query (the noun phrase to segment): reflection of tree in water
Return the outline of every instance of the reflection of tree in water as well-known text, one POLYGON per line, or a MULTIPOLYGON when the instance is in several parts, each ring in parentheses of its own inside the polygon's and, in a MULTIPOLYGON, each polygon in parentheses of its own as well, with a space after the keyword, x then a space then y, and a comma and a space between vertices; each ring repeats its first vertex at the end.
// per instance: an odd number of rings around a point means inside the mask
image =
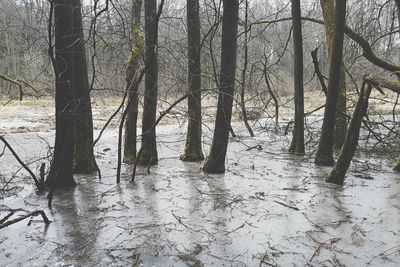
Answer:
POLYGON ((83 264, 87 261, 93 262, 92 256, 94 251, 94 247, 101 225, 100 219, 101 215, 97 208, 98 202, 96 197, 96 188, 95 183, 80 184, 75 188, 61 190, 57 195, 53 205, 53 216, 58 225, 63 226, 56 229, 57 240, 61 240, 54 254, 59 255, 69 263, 73 264, 76 263, 83 264))

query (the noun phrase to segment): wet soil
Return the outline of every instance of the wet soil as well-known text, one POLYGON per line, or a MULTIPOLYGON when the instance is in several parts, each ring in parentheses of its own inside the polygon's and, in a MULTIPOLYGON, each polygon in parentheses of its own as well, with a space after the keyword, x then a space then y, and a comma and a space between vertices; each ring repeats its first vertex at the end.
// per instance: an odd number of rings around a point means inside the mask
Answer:
MULTIPOLYGON (((164 124, 157 129, 159 141, 159 165, 150 168, 140 167, 134 183, 130 182, 131 167, 124 164, 122 184, 116 186, 116 129, 107 130, 95 149, 102 176, 100 181, 96 175, 79 175, 75 177, 78 184, 75 188, 55 191, 52 210, 48 210, 46 195, 37 195, 27 174, 21 170, 14 176, 19 167, 7 150, 0 160, 1 188, 13 176, 13 181, 8 184, 0 200, 0 219, 7 215, 10 209, 18 210, 12 219, 32 210, 43 209, 53 222, 46 227, 39 216, 0 230, 0 266, 62 266, 66 265, 93 266, 285 266, 400 266, 400 175, 392 171, 394 160, 373 155, 357 154, 343 187, 328 184, 323 181, 330 169, 314 165, 310 156, 294 156, 286 153, 290 137, 267 132, 260 124, 256 125, 256 138, 249 138, 239 122, 234 129, 240 137, 231 139, 226 164, 228 169, 224 175, 206 175, 201 170, 202 163, 183 163, 178 158, 183 149, 185 126, 164 124)), ((54 138, 54 131, 7 133, 6 137, 25 161, 30 162, 47 155, 54 138)), ((212 140, 209 129, 205 127, 205 152, 212 140)), ((37 173, 41 162, 46 160, 40 160, 29 165, 37 173)))

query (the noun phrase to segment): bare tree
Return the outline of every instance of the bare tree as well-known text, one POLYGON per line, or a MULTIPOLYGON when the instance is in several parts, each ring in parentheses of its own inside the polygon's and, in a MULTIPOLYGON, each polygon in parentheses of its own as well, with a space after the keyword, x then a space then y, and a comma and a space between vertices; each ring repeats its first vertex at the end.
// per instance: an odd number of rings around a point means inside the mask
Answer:
POLYGON ((125 125, 124 154, 124 162, 132 164, 136 158, 137 131, 138 105, 138 85, 136 81, 140 64, 143 57, 143 50, 144 46, 143 35, 141 28, 141 20, 142 0, 132 0, 132 33, 133 41, 130 54, 129 54, 126 73, 127 90, 129 95, 129 105, 125 125))
POLYGON ((335 27, 333 43, 333 49, 330 62, 329 79, 324 116, 319 144, 315 159, 315 163, 318 165, 327 166, 331 166, 334 164, 333 151, 333 139, 335 122, 337 101, 339 92, 340 80, 340 73, 342 62, 344 33, 346 12, 346 0, 336 0, 335 23, 335 27))
POLYGON ((300 0, 292 0, 292 12, 293 34, 294 58, 294 82, 295 119, 294 130, 292 140, 289 151, 295 153, 303 154, 305 150, 304 145, 304 99, 303 76, 303 41, 302 34, 301 11, 300 0))
POLYGON ((188 81, 189 87, 188 108, 189 120, 186 137, 186 143, 184 151, 180 158, 182 161, 200 161, 204 159, 204 156, 202 150, 202 124, 201 101, 201 69, 200 52, 201 48, 200 31, 199 4, 199 0, 187 0, 187 17, 188 39, 188 81))
POLYGON ((145 84, 144 101, 142 127, 142 152, 138 160, 138 164, 145 165, 150 165, 157 164, 158 158, 156 139, 156 128, 152 127, 156 120, 156 114, 158 91, 158 55, 157 51, 158 37, 157 3, 157 0, 146 0, 144 5, 145 9, 145 55, 146 67, 145 84))
POLYGON ((73 168, 74 144, 74 83, 73 76, 74 72, 73 65, 73 24, 72 1, 54 0, 55 44, 55 57, 53 57, 54 68, 56 83, 56 97, 55 101, 56 115, 56 132, 54 153, 49 175, 47 181, 53 188, 60 187, 75 186, 72 172, 73 168))
MULTIPOLYGON (((346 72, 343 59, 340 72, 340 82, 338 98, 337 105, 337 110, 334 134, 334 144, 340 148, 343 144, 346 133, 347 125, 347 119, 345 115, 347 105, 346 101, 347 97, 346 78, 346 72)), ((328 51, 328 56, 329 60, 331 59, 333 48, 335 24, 335 1, 327 0, 320 0, 324 21, 325 30, 326 36, 326 40, 328 51)))
POLYGON ((81 0, 72 0, 73 16, 73 73, 76 108, 74 119, 75 142, 74 163, 74 172, 79 173, 89 173, 98 170, 93 151, 93 125, 91 101, 88 78, 88 70, 86 58, 86 53, 81 10, 81 0))
POLYGON ((238 16, 239 3, 238 0, 223 0, 223 17, 222 34, 221 57, 221 64, 217 114, 212 145, 209 155, 204 165, 203 170, 207 173, 225 173, 225 160, 228 144, 230 126, 231 120, 235 81, 237 47, 237 38, 238 16))

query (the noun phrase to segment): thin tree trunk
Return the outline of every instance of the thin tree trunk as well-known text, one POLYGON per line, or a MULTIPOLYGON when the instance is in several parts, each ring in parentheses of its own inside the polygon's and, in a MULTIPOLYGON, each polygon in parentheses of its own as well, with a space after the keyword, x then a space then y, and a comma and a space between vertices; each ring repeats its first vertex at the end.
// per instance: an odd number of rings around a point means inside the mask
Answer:
POLYGON ((294 100, 295 104, 295 117, 294 130, 291 144, 289 150, 290 152, 298 154, 303 154, 305 150, 304 143, 304 99, 303 76, 303 45, 302 34, 301 11, 300 0, 292 0, 292 12, 293 34, 294 58, 294 90, 295 96, 294 100))
MULTIPOLYGON (((340 72, 340 82, 338 99, 337 103, 337 107, 336 120, 334 134, 334 144, 340 148, 343 144, 346 133, 347 127, 347 119, 345 115, 347 107, 347 96, 346 77, 346 73, 343 60, 342 60, 340 72)), ((334 14, 335 6, 335 2, 331 0, 320 0, 321 5, 324 19, 325 30, 326 34, 326 41, 328 49, 328 57, 330 62, 333 50, 333 42, 335 27, 335 19, 334 14)))
POLYGON ((268 76, 267 62, 264 62, 263 65, 263 74, 267 89, 274 103, 275 113, 275 132, 279 131, 278 130, 279 122, 279 104, 278 99, 274 92, 273 93, 273 88, 272 88, 269 75, 268 76))
POLYGON ((73 63, 73 35, 72 12, 72 2, 61 0, 54 0, 55 41, 55 64, 56 90, 55 94, 56 130, 55 144, 53 158, 47 183, 51 185, 53 188, 62 187, 74 186, 75 182, 73 178, 74 133, 73 113, 74 113, 73 63))
POLYGON ((138 86, 136 82, 137 78, 137 74, 143 55, 144 42, 141 27, 141 14, 142 0, 132 0, 132 26, 133 44, 128 59, 128 64, 126 74, 126 80, 129 97, 129 102, 131 102, 128 109, 125 125, 124 154, 124 163, 133 164, 136 158, 137 131, 138 105, 138 86))
POLYGON ((79 173, 89 173, 98 170, 93 151, 93 124, 91 102, 89 87, 85 45, 84 39, 81 8, 81 0, 72 0, 73 14, 73 27, 74 49, 73 53, 75 93, 76 101, 76 110, 74 120, 75 141, 74 164, 74 172, 79 173))
POLYGON ((138 160, 138 164, 143 165, 152 165, 157 164, 158 160, 156 137, 156 127, 152 128, 152 127, 156 120, 156 114, 158 91, 158 57, 157 53, 158 33, 157 6, 157 0, 145 0, 145 58, 147 67, 145 77, 145 83, 144 102, 142 126, 142 152, 138 160))
POLYGON ((241 102, 240 102, 243 120, 244 123, 251 137, 254 137, 254 133, 248 121, 246 109, 245 104, 245 94, 246 82, 246 78, 248 63, 248 8, 249 4, 247 0, 245 2, 245 11, 244 32, 244 60, 242 73, 241 88, 240 98, 241 102))
POLYGON ((368 106, 368 102, 372 87, 369 83, 363 83, 362 89, 360 93, 358 101, 351 120, 341 151, 336 164, 326 180, 327 182, 334 183, 339 185, 343 185, 346 173, 350 165, 351 161, 353 157, 358 144, 360 129, 363 117, 366 113, 368 106))
POLYGON ((201 68, 200 45, 201 45, 199 9, 199 0, 187 0, 187 16, 188 38, 188 63, 189 87, 188 108, 189 120, 186 138, 186 143, 184 151, 180 158, 182 161, 200 161, 204 159, 204 156, 202 150, 202 124, 201 101, 201 68))
POLYGON ((221 60, 220 83, 218 101, 217 115, 215 125, 213 140, 210 153, 203 167, 204 172, 209 173, 225 173, 225 160, 228 144, 230 124, 231 122, 233 100, 235 80, 236 63, 237 41, 238 12, 239 6, 238 0, 224 0, 223 3, 222 47, 221 56, 221 60))
POLYGON ((337 102, 339 93, 343 48, 343 43, 345 23, 346 7, 346 0, 336 0, 335 24, 335 28, 333 42, 333 48, 330 64, 328 88, 324 116, 321 133, 321 137, 315 159, 315 163, 318 165, 329 166, 333 166, 334 162, 333 154, 334 132, 336 113, 337 102))
POLYGON ((398 19, 399 33, 400 31, 400 0, 395 0, 397 8, 397 15, 398 19))

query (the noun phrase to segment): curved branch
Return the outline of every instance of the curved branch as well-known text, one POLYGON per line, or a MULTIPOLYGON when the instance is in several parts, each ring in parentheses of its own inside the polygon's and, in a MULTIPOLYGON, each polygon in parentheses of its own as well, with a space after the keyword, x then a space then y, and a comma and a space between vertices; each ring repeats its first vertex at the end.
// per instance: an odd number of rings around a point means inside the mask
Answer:
MULTIPOLYGON (((400 71, 400 65, 389 61, 382 58, 376 55, 368 41, 362 36, 356 32, 347 25, 346 25, 344 30, 346 35, 354 41, 359 45, 360 45, 363 50, 363 56, 369 61, 373 64, 386 70, 391 72, 395 72, 400 71)), ((251 26, 262 24, 271 24, 279 22, 289 21, 293 18, 290 17, 287 17, 274 20, 262 20, 251 23, 251 26)), ((318 19, 305 17, 301 17, 302 20, 317 23, 323 25, 324 23, 323 21, 318 19)))
POLYGON ((5 139, 4 137, 0 135, 0 139, 10 151, 16 159, 21 166, 30 174, 35 183, 36 187, 40 190, 42 189, 42 185, 38 180, 36 176, 28 166, 22 161, 14 150, 11 146, 5 139))

